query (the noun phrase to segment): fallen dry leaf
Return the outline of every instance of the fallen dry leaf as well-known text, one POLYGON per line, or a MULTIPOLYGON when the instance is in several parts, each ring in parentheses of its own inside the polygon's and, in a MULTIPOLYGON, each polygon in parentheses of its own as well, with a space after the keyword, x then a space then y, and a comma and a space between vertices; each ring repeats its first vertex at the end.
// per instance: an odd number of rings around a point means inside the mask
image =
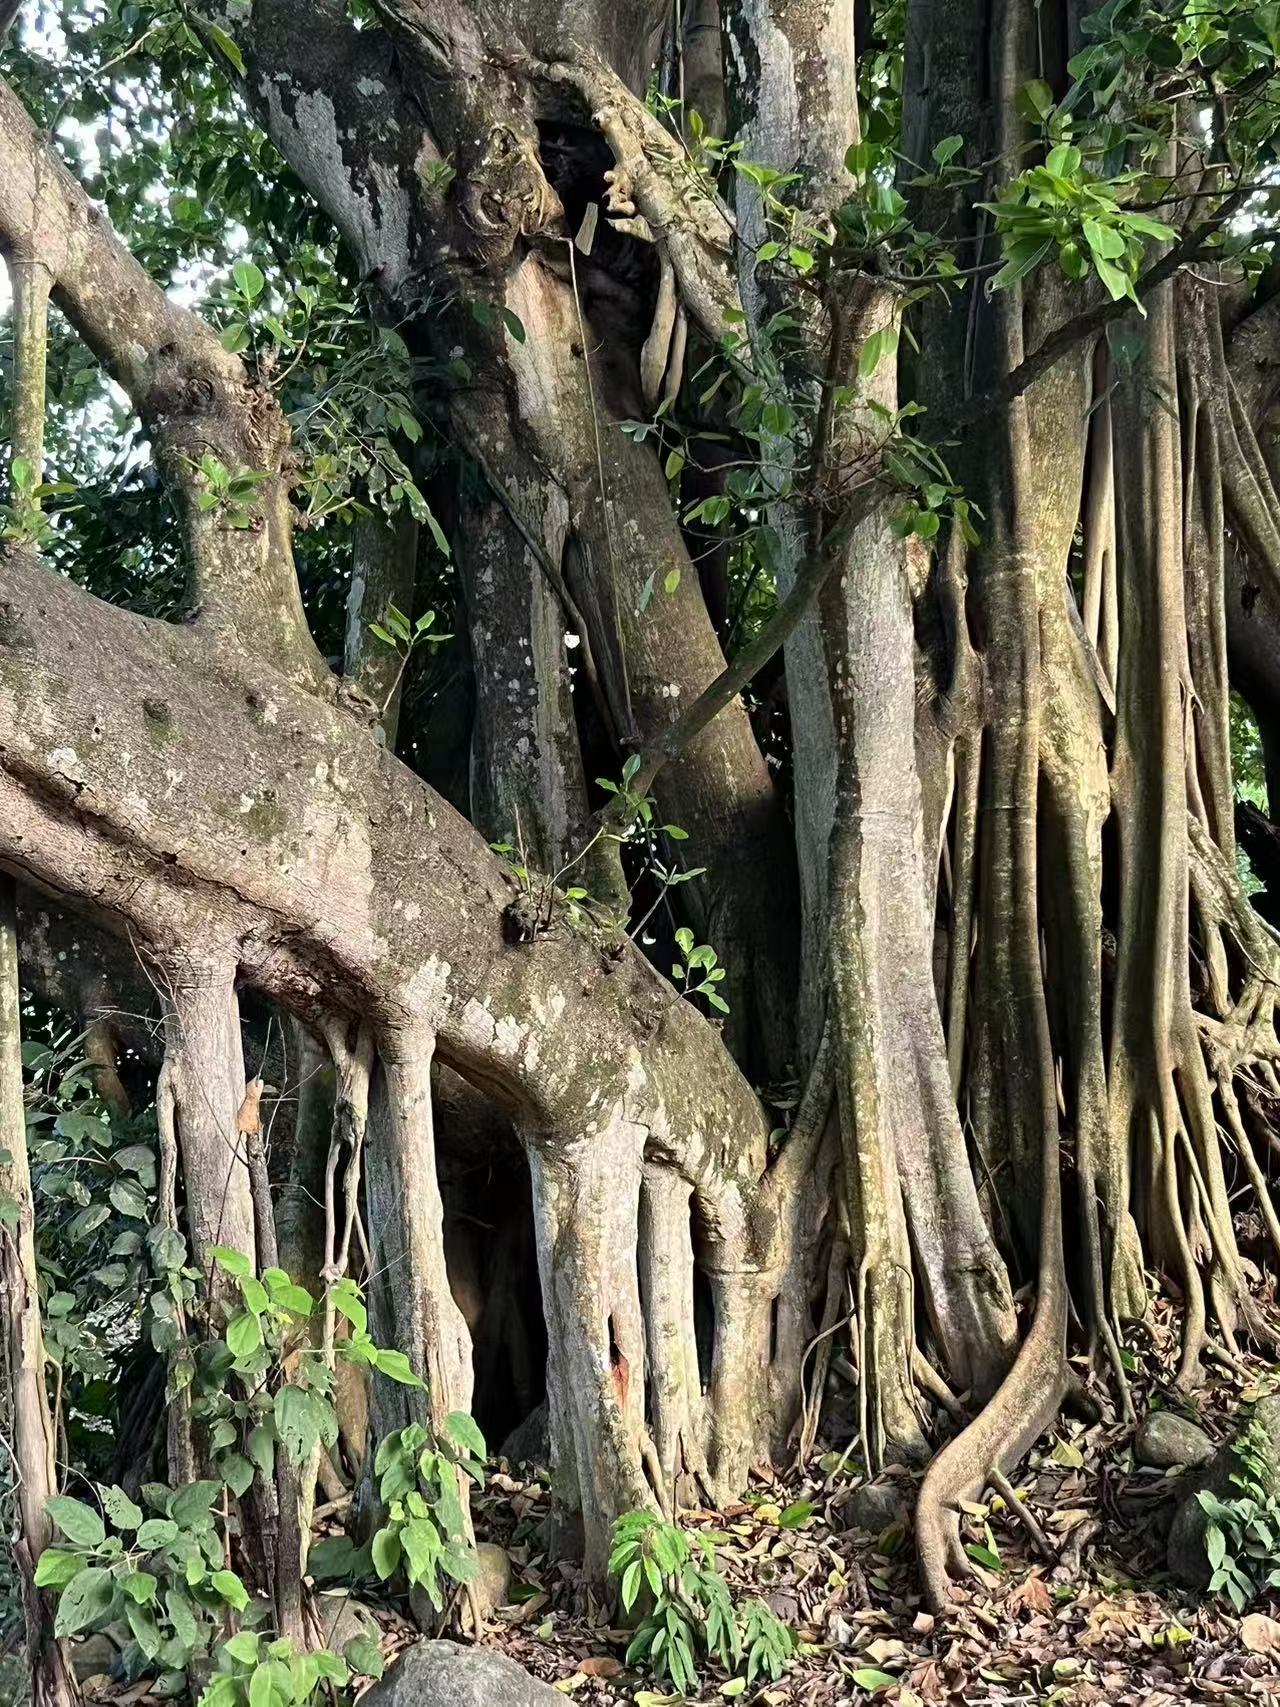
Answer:
POLYGON ((576 1670, 581 1674, 591 1677, 606 1679, 618 1676, 623 1670, 622 1663, 612 1656, 591 1656, 580 1661, 576 1670))
POLYGON ((1242 1619, 1240 1627, 1240 1640, 1245 1649, 1252 1653, 1280 1653, 1280 1622, 1264 1614, 1251 1612, 1242 1619))

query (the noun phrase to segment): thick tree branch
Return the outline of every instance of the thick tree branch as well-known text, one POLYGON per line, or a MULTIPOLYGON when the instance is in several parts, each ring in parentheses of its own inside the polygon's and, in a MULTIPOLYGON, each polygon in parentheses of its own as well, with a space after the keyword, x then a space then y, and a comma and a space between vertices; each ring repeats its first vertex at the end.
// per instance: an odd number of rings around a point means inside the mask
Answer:
MULTIPOLYGON (((232 628, 244 646, 285 666, 296 679, 318 688, 329 675, 307 629, 292 562, 287 484, 280 470, 289 430, 274 399, 251 381, 240 359, 224 350, 211 329, 192 312, 173 303, 113 234, 97 208, 54 154, 10 87, 0 81, 0 250, 19 275, 19 306, 47 282, 58 306, 139 410, 165 470, 184 505, 194 605, 205 624, 232 628), (233 528, 220 510, 201 510, 198 500, 206 482, 197 465, 209 453, 232 475, 247 470, 266 476, 250 528, 233 528)), ((30 414, 38 399, 28 390, 30 414)), ((32 313, 44 306, 31 298, 32 313)))
MULTIPOLYGON (((975 424, 1023 395, 1067 355, 1133 310, 1128 297, 1099 303, 1062 324, 994 386, 964 402, 931 423, 932 429, 948 432, 975 424)), ((1214 219, 1198 224, 1139 275, 1133 287, 1140 300, 1188 264, 1215 256, 1218 252, 1208 241, 1224 227, 1249 194, 1243 190, 1228 195, 1214 219)))
POLYGON ((657 1154, 666 1154, 699 1189, 760 1177, 766 1127, 756 1099, 709 1025, 634 951, 580 937, 558 918, 530 944, 508 943, 505 920, 518 886, 474 830, 346 715, 209 638, 105 606, 21 552, 0 558, 0 859, 47 888, 80 898, 118 932, 130 929, 154 951, 185 940, 234 955, 243 976, 304 1013, 359 1012, 392 1029, 411 1020, 435 1026, 441 1058, 545 1131, 581 1130, 597 1095, 623 1095, 657 1154))

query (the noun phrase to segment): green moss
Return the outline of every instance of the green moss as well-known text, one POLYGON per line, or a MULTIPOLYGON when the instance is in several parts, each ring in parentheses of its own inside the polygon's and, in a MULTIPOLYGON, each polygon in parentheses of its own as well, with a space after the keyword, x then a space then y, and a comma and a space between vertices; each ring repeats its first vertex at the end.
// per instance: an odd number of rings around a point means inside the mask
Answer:
POLYGON ((287 825, 287 815, 279 804, 274 789, 263 788, 247 811, 242 811, 237 803, 233 813, 234 818, 256 838, 264 842, 269 841, 283 833, 287 825))
POLYGON ((172 716, 167 702, 151 699, 144 699, 142 706, 145 729, 148 737, 154 746, 162 748, 170 744, 175 738, 172 716))

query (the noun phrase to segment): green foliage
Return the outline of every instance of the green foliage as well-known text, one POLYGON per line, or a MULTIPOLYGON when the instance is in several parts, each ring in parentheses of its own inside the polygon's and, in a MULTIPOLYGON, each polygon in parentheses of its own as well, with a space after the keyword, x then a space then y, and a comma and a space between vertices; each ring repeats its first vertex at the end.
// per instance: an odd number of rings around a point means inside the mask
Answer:
MULTIPOLYGON (((60 1495, 47 1506, 65 1541, 42 1554, 36 1580, 58 1596, 58 1630, 68 1636, 125 1625, 127 1675, 156 1674, 161 1694, 176 1694, 197 1656, 213 1655, 217 1672, 201 1700, 229 1707, 302 1707, 321 1686, 346 1684, 349 1672, 378 1676, 382 1657, 367 1637, 348 1643, 344 1656, 294 1656, 287 1646, 242 1630, 220 1645, 229 1613, 249 1614, 249 1592, 228 1563, 229 1538, 224 1516, 258 1478, 272 1478, 277 1451, 299 1468, 338 1437, 330 1391, 333 1376, 309 1326, 320 1302, 344 1318, 350 1333, 335 1344, 336 1355, 399 1383, 422 1388, 404 1353, 373 1343, 360 1290, 349 1277, 332 1283, 321 1302, 275 1267, 256 1275, 247 1257, 233 1249, 214 1247, 211 1261, 230 1284, 210 1289, 199 1272, 180 1267, 170 1273, 185 1308, 159 1320, 170 1323, 171 1385, 192 1390, 191 1410, 219 1476, 176 1489, 149 1483, 141 1492, 149 1515, 116 1487, 96 1487, 96 1505, 60 1495), (180 1323, 222 1320, 222 1338, 184 1337, 180 1323)), ((311 1562, 315 1576, 391 1575, 399 1568, 440 1607, 443 1578, 466 1582, 476 1569, 461 1497, 461 1475, 483 1483, 484 1440, 469 1414, 450 1415, 440 1441, 416 1424, 382 1441, 375 1461, 388 1521, 363 1550, 346 1541, 322 1543, 311 1562)))
POLYGON ((265 472, 246 469, 231 471, 211 453, 206 452, 196 461, 187 458, 187 464, 199 477, 199 488, 196 502, 199 513, 212 513, 221 524, 231 529, 244 530, 252 527, 257 523, 256 507, 262 487, 270 477, 265 472))
POLYGON ((421 1424, 413 1424, 381 1440, 374 1462, 380 1497, 387 1509, 387 1521, 371 1538, 371 1560, 376 1575, 384 1581, 402 1570, 412 1586, 422 1588, 437 1611, 442 1609, 445 1578, 464 1584, 475 1575, 476 1557, 469 1540, 462 1499, 463 1475, 479 1487, 483 1485, 485 1442, 472 1417, 460 1411, 447 1417, 441 1436, 436 1440, 421 1424))
POLYGON ((383 1665, 380 1649, 370 1636, 358 1635, 345 1644, 342 1657, 324 1650, 296 1653, 289 1639, 270 1640, 250 1631, 242 1631, 220 1644, 216 1651, 214 1672, 200 1697, 198 1707, 308 1707, 315 1701, 349 1700, 345 1691, 353 1676, 381 1677, 383 1665))
POLYGON ((1050 149, 1044 163, 1020 174, 996 203, 979 204, 992 214, 1003 243, 1005 263, 990 282, 990 289, 1006 288, 1027 276, 1053 253, 1067 278, 1081 281, 1092 268, 1113 300, 1128 298, 1142 310, 1134 287, 1149 241, 1169 242, 1177 235, 1171 227, 1139 208, 1121 202, 1120 195, 1131 192, 1141 181, 1141 174, 1126 173, 1107 180, 1087 168, 1082 148, 1063 141, 1050 149))
POLYGON ((74 494, 77 489, 74 483, 65 481, 37 482, 32 467, 24 458, 14 457, 10 467, 11 498, 8 503, 0 504, 0 541, 35 546, 43 546, 53 531, 42 507, 47 498, 74 494))
POLYGON ((398 657, 407 662, 415 647, 421 644, 438 645, 452 639, 452 635, 432 632, 436 618, 435 610, 426 610, 413 622, 394 605, 389 604, 382 623, 370 623, 370 630, 382 643, 395 651, 398 657))
POLYGON ((1205 1549, 1212 1572, 1210 1591, 1225 1593, 1238 1613, 1266 1588, 1280 1588, 1280 1498, 1272 1491, 1280 1475, 1265 1428, 1254 1418, 1235 1449, 1240 1468, 1229 1477, 1238 1494, 1225 1501, 1204 1489, 1195 1496, 1210 1520, 1204 1535, 1205 1549))
POLYGON ((729 1005, 718 992, 717 986, 726 976, 725 968, 718 965, 715 950, 708 945, 696 945, 693 931, 686 927, 681 927, 675 932, 677 944, 684 958, 672 966, 672 978, 683 985, 683 994, 690 996, 702 995, 711 1007, 721 1013, 729 1013, 729 1005))
POLYGON ((228 1612, 243 1613, 250 1598, 240 1577, 226 1565, 225 1539, 219 1528, 224 1490, 220 1482, 205 1480, 175 1490, 163 1484, 147 1484, 142 1491, 144 1506, 138 1506, 117 1487, 96 1487, 97 1507, 64 1495, 50 1500, 47 1506, 66 1544, 45 1549, 37 1564, 36 1583, 57 1595, 57 1634, 70 1637, 121 1625, 129 1634, 121 1656, 127 1676, 157 1675, 167 1695, 177 1692, 194 1657, 209 1652, 222 1632, 228 1612))
POLYGON ((615 1522, 608 1571, 618 1583, 622 1610, 629 1614, 646 1595, 650 1602, 627 1649, 627 1664, 642 1660, 657 1678, 665 1680, 684 1695, 699 1687, 699 1665, 707 1661, 730 1673, 743 1676, 748 1689, 762 1676, 776 1682, 789 1667, 795 1651, 795 1638, 763 1601, 753 1598, 739 1611, 717 1565, 714 1541, 697 1532, 688 1533, 648 1512, 626 1513, 615 1522))

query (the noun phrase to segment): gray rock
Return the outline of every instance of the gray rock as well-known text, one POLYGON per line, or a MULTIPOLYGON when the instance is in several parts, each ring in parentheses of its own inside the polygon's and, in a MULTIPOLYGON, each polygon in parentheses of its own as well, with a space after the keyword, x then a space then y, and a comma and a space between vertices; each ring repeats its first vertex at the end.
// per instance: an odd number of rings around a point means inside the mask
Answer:
POLYGON ((71 1668, 78 1682, 82 1684, 92 1677, 112 1674, 117 1662, 119 1650, 110 1637, 103 1632, 98 1632, 70 1642, 71 1668))
POLYGON ((340 1654, 346 1643, 361 1635, 370 1635, 376 1640, 381 1638, 381 1628, 369 1608, 351 1595, 333 1591, 325 1591, 316 1596, 316 1612, 326 1637, 325 1646, 331 1651, 340 1654))
POLYGON ((1199 1468, 1214 1456, 1214 1445, 1206 1433, 1196 1424, 1172 1410, 1158 1410, 1148 1414, 1139 1426, 1134 1441, 1134 1453, 1138 1463, 1155 1468, 1199 1468))
POLYGON ((506 1437, 497 1454, 512 1464, 530 1463, 545 1466, 550 1464, 549 1410, 545 1399, 506 1437))
POLYGON ((900 1488, 896 1482, 870 1482, 856 1490, 843 1508, 846 1527, 865 1531, 876 1536, 906 1516, 906 1505, 900 1488))
MULTIPOLYGON (((1184 1480, 1184 1494, 1169 1534, 1167 1557, 1169 1571, 1180 1582, 1189 1587, 1203 1589, 1207 1587, 1212 1574, 1205 1549, 1204 1538, 1210 1521, 1195 1495, 1205 1489, 1224 1501, 1239 1493, 1231 1479, 1241 1469, 1233 1440, 1220 1448, 1208 1464, 1184 1480)), ((1280 1394, 1260 1399, 1252 1411, 1269 1440, 1271 1469, 1265 1480, 1271 1493, 1280 1496, 1280 1394)))
POLYGON ((373 1689, 361 1698, 361 1707, 563 1707, 564 1696, 532 1677, 510 1658, 489 1648, 465 1647, 449 1641, 422 1641, 406 1651, 373 1689))

